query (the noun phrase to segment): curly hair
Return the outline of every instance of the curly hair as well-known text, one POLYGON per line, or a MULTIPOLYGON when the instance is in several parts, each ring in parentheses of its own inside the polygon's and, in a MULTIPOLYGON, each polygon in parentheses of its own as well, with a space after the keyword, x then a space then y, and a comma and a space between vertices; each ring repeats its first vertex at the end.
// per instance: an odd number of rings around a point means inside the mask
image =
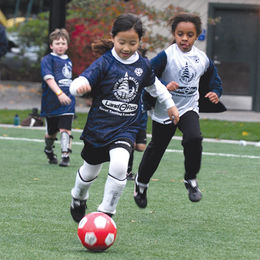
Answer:
POLYGON ((200 35, 202 30, 201 26, 201 18, 197 15, 189 13, 182 12, 177 14, 171 18, 169 20, 168 24, 169 26, 170 24, 172 33, 174 33, 178 24, 181 22, 190 22, 194 24, 196 29, 197 36, 199 36, 200 35))

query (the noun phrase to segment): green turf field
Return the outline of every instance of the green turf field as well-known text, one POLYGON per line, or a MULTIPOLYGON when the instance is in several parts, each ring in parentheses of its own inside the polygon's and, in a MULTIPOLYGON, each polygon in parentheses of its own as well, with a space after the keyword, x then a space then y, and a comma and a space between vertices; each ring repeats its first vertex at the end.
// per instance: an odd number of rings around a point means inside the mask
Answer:
MULTIPOLYGON (((133 182, 128 182, 125 190, 119 202, 114 220, 117 225, 118 231, 116 240, 113 246, 103 253, 92 253, 83 248, 77 237, 77 225, 72 221, 69 211, 71 198, 70 191, 74 183, 76 171, 82 162, 80 155, 82 144, 79 138, 80 132, 74 132, 73 152, 71 156, 71 167, 65 168, 48 164, 44 154, 43 130, 0 127, 0 174, 1 178, 0 187, 0 260, 14 260, 19 259, 30 260, 41 259, 52 260, 95 259, 132 259, 152 259, 156 260, 189 259, 221 260, 226 259, 260 259, 260 191, 259 187, 260 179, 260 148, 253 145, 242 146, 236 143, 232 144, 216 142, 204 142, 202 167, 198 178, 200 187, 203 193, 203 199, 198 203, 191 203, 188 199, 182 180, 183 176, 183 155, 179 139, 172 141, 150 185, 148 192, 148 205, 146 209, 139 209, 135 204, 133 198, 133 182)), ((108 167, 105 163, 99 177, 90 190, 90 198, 88 202, 88 212, 95 211, 101 201, 108 167)), ((134 170, 136 170, 142 154, 135 152, 134 170)), ((60 156, 60 147, 57 143, 56 152, 60 156)))

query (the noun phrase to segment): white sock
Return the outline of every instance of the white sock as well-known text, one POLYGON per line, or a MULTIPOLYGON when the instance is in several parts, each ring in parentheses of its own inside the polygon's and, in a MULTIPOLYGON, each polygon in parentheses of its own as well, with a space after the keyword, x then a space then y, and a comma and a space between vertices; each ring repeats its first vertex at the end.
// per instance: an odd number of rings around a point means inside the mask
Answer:
POLYGON ((81 166, 76 175, 76 178, 74 187, 71 192, 72 197, 76 199, 82 200, 86 200, 89 196, 88 191, 92 183, 94 182, 98 175, 102 167, 102 164, 94 165, 88 164, 88 163, 84 161, 83 165, 81 166))
POLYGON ((103 200, 101 204, 99 205, 98 210, 99 211, 112 214, 114 215, 116 212, 116 208, 119 201, 121 195, 125 187, 127 181, 126 179, 122 180, 120 180, 116 179, 109 175, 106 182, 104 192, 103 200))
POLYGON ((71 191, 71 194, 74 199, 85 200, 87 200, 89 196, 89 194, 88 192, 91 185, 96 179, 96 178, 91 181, 83 181, 80 175, 79 174, 79 170, 76 175, 75 184, 71 191))

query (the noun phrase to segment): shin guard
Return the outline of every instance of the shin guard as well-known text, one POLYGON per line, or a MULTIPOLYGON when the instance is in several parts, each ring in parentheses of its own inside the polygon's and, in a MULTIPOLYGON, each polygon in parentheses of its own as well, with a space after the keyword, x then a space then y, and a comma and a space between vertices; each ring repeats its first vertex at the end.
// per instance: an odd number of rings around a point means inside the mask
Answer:
POLYGON ((121 195, 125 187, 127 181, 125 180, 127 179, 121 180, 116 179, 112 176, 110 175, 109 174, 106 182, 104 191, 103 200, 101 204, 99 205, 98 210, 99 211, 106 213, 110 213, 108 214, 113 215, 116 213, 116 208, 119 201, 121 195))

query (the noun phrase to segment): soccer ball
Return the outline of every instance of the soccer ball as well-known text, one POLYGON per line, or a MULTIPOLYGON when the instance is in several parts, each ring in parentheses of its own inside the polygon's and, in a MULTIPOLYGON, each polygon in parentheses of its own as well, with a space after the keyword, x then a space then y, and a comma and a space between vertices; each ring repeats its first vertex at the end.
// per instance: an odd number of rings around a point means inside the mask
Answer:
POLYGON ((100 212, 92 212, 83 217, 78 226, 78 236, 83 246, 90 250, 95 251, 103 251, 110 247, 114 242, 116 238, 117 230, 116 224, 111 217, 104 213, 100 212))

